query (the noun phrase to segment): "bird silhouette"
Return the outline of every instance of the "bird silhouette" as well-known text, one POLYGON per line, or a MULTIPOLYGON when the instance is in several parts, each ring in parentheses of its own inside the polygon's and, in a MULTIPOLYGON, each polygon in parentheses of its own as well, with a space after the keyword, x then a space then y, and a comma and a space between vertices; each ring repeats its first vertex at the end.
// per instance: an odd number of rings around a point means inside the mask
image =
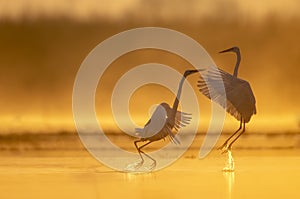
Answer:
POLYGON ((198 81, 198 85, 200 92, 210 99, 216 102, 222 106, 227 112, 237 119, 240 123, 239 127, 224 143, 219 149, 225 150, 222 152, 226 152, 231 149, 233 144, 245 131, 245 123, 249 122, 253 114, 256 114, 256 101, 253 93, 249 83, 246 81, 237 77, 240 63, 241 59, 240 51, 238 47, 234 47, 227 49, 218 53, 232 52, 236 53, 237 59, 233 75, 226 72, 221 69, 215 67, 211 67, 205 74, 201 74, 200 80, 198 81), (222 103, 219 99, 223 97, 224 99, 226 96, 226 104, 222 103), (225 91, 219 88, 220 83, 223 83, 225 91), (236 135, 237 135, 231 142, 229 141, 236 135), (209 84, 209 86, 206 85, 209 84))
POLYGON ((166 103, 164 102, 157 106, 151 117, 148 121, 143 128, 136 128, 136 132, 140 139, 133 142, 140 156, 141 160, 133 165, 135 170, 143 165, 144 161, 142 154, 144 155, 153 161, 149 168, 151 170, 155 168, 156 164, 156 160, 149 155, 142 151, 143 148, 153 142, 169 137, 172 142, 176 144, 180 144, 180 141, 177 139, 176 134, 182 126, 183 127, 189 124, 191 119, 191 115, 177 110, 178 108, 180 98, 183 84, 188 75, 190 75, 203 70, 201 69, 197 70, 186 70, 179 84, 178 92, 173 104, 173 107, 171 107, 166 103), (140 146, 138 146, 138 142, 148 142, 140 146))

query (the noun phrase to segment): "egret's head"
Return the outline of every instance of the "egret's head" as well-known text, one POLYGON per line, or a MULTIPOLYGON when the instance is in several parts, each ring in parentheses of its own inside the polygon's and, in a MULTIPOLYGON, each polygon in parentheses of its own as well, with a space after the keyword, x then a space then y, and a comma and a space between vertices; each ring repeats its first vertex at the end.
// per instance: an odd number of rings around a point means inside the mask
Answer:
POLYGON ((230 48, 219 52, 220 53, 231 52, 240 53, 240 52, 239 48, 235 46, 235 47, 230 48))
POLYGON ((164 102, 159 105, 162 106, 165 110, 168 116, 169 116, 172 110, 173 109, 169 106, 170 105, 164 102))
POLYGON ((168 110, 172 108, 168 105, 170 104, 168 104, 164 102, 160 104, 161 106, 165 108, 165 110, 168 110))
POLYGON ((188 77, 187 76, 204 70, 206 69, 196 69, 194 70, 186 70, 184 74, 184 77, 188 77))

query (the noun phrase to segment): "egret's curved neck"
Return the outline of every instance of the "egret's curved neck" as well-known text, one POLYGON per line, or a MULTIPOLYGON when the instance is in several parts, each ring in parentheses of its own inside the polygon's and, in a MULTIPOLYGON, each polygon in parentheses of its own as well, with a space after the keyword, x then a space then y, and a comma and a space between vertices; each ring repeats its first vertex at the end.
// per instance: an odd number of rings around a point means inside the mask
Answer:
POLYGON ((176 98, 175 99, 173 105, 173 112, 176 112, 178 107, 181 94, 182 90, 182 87, 186 77, 184 76, 183 76, 179 84, 179 86, 176 98))
POLYGON ((237 77, 238 73, 238 71, 241 59, 241 56, 239 51, 236 52, 237 57, 237 61, 235 67, 233 76, 236 77, 237 77))

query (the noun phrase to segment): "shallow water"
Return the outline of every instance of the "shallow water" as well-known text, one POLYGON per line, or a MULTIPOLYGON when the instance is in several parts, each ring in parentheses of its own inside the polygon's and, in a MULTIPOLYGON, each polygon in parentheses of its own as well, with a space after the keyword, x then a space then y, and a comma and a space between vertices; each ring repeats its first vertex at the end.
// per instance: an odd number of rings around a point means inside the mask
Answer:
POLYGON ((215 151, 205 158, 201 160, 194 158, 196 151, 190 151, 172 165, 160 171, 149 173, 125 173, 114 171, 104 166, 84 151, 27 151, 23 152, 1 151, 0 156, 0 188, 1 198, 76 198, 139 198, 252 198, 298 198, 300 194, 299 188, 300 180, 300 150, 237 150, 233 152, 235 163, 235 172, 222 172, 227 156, 215 151))

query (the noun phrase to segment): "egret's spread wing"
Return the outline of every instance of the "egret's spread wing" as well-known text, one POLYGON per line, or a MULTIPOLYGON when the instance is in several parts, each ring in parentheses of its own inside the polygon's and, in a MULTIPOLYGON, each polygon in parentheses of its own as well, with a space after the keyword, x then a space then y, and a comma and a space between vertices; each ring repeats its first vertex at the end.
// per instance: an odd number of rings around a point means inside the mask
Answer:
POLYGON ((138 136, 146 138, 154 135, 161 131, 164 127, 166 123, 167 118, 167 114, 165 109, 163 106, 159 105, 158 105, 152 115, 150 119, 143 128, 137 128, 135 129, 138 136))
POLYGON ((178 131, 181 127, 185 127, 186 125, 190 124, 191 118, 192 120, 191 114, 179 111, 177 111, 175 117, 175 123, 174 128, 177 133, 178 131))
POLYGON ((206 73, 201 73, 200 80, 198 81, 198 85, 200 92, 213 101, 217 103, 223 107, 229 113, 237 119, 239 120, 241 119, 241 115, 232 102, 229 96, 235 95, 233 82, 237 79, 230 74, 216 67, 210 67, 209 69, 204 72, 206 73), (225 104, 223 99, 226 99, 225 104))
POLYGON ((227 96, 227 101, 229 101, 242 116, 245 121, 246 122, 250 121, 251 116, 256 113, 256 109, 255 102, 256 104, 255 98, 249 83, 247 81, 237 78, 235 78, 232 83, 235 87, 231 90, 226 90, 227 96))
POLYGON ((210 99, 216 102, 226 109, 226 111, 236 118, 236 119, 240 121, 243 115, 245 122, 249 121, 252 115, 256 113, 255 98, 248 82, 233 76, 230 74, 218 68, 214 67, 210 67, 206 73, 201 74, 201 78, 198 82, 198 86, 201 93, 202 93, 210 99), (225 104, 223 99, 227 99, 225 104))
POLYGON ((180 144, 180 142, 178 138, 176 136, 172 131, 171 127, 169 125, 165 125, 167 126, 162 130, 166 131, 169 136, 170 140, 174 143, 176 144, 180 144))

